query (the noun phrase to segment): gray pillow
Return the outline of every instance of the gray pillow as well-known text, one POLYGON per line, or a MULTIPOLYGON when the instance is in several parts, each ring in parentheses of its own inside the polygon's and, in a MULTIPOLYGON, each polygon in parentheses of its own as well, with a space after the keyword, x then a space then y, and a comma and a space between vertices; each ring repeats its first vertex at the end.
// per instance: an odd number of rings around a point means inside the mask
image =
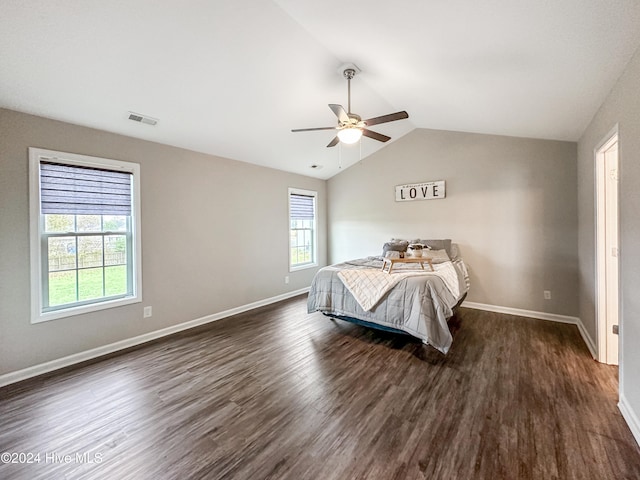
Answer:
POLYGON ((409 242, 405 240, 393 240, 389 242, 386 242, 383 246, 383 251, 382 256, 384 257, 388 251, 406 252, 409 244, 409 242))
POLYGON ((440 239, 430 240, 420 239, 416 239, 410 243, 420 243, 428 247, 433 250, 440 250, 444 249, 449 257, 451 257, 451 239, 440 239))
POLYGON ((443 248, 438 250, 434 249, 432 250, 428 250, 422 255, 425 257, 430 258, 433 264, 438 264, 450 261, 450 258, 447 253, 443 248))

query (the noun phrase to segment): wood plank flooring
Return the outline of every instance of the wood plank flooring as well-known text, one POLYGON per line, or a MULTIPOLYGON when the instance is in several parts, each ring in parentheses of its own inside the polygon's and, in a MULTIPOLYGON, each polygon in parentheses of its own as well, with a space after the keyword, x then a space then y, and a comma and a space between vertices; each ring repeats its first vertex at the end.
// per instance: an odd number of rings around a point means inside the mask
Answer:
POLYGON ((464 309, 450 322, 455 342, 446 357, 412 338, 375 331, 315 314, 307 315, 305 295, 181 333, 103 360, 0 389, 0 452, 41 454, 37 464, 0 464, 1 479, 322 479, 599 479, 640 479, 640 451, 617 408, 617 369, 593 361, 575 326, 464 309))

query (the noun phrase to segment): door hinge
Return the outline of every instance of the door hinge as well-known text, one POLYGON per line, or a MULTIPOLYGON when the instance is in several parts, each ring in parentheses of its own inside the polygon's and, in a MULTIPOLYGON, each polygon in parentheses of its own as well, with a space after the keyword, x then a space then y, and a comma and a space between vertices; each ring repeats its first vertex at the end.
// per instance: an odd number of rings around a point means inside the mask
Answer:
POLYGON ((613 325, 612 328, 613 334, 614 334, 618 335, 619 333, 619 325, 613 325))

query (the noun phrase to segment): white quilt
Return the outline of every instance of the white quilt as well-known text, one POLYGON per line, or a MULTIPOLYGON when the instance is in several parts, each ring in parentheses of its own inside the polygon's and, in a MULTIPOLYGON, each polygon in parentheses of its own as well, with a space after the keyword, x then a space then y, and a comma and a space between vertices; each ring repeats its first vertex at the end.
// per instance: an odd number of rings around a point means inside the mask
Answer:
POLYGON ((359 304, 363 310, 368 311, 372 309, 388 291, 401 281, 409 277, 415 276, 434 275, 440 277, 449 291, 457 298, 460 293, 457 273, 451 261, 433 265, 434 271, 396 271, 389 273, 375 269, 347 269, 339 272, 338 276, 359 304))

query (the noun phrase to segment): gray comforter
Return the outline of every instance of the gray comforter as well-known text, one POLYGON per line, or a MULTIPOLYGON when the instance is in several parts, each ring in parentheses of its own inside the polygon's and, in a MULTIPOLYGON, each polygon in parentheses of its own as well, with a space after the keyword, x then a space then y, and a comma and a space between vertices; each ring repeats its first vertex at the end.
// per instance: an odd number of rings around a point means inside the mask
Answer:
MULTIPOLYGON (((385 294, 374 307, 366 311, 360 306, 338 275, 342 269, 382 269, 382 257, 369 257, 324 267, 318 271, 312 283, 308 299, 308 313, 319 311, 328 315, 349 317, 405 332, 420 339, 443 353, 447 353, 452 343, 452 337, 446 320, 453 315, 453 309, 469 290, 468 273, 461 258, 455 258, 452 263, 458 275, 459 293, 456 297, 438 275, 417 275, 404 278, 385 294)), ((394 272, 402 272, 416 265, 399 265, 394 268, 394 272)))

